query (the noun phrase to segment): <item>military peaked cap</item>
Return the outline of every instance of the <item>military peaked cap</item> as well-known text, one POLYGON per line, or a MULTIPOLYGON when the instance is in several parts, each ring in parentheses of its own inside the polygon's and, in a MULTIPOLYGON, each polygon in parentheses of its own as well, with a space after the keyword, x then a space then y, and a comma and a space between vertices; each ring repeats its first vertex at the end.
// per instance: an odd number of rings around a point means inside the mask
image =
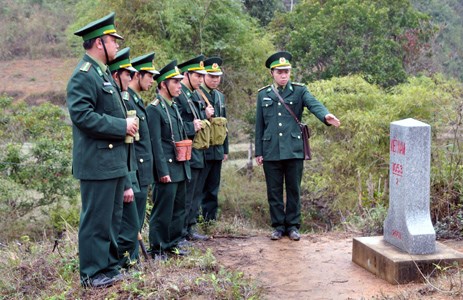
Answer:
POLYGON ((131 60, 132 66, 138 71, 145 71, 150 73, 154 75, 159 74, 159 71, 155 70, 153 63, 154 58, 156 53, 152 52, 145 55, 137 57, 131 60))
POLYGON ((84 41, 85 41, 105 35, 111 35, 119 39, 123 39, 123 37, 116 33, 115 25, 114 24, 114 19, 115 13, 113 12, 106 16, 90 23, 73 33, 82 37, 84 41))
POLYGON ((131 72, 137 72, 137 70, 133 68, 132 64, 130 62, 130 57, 129 59, 130 53, 130 48, 128 47, 117 52, 115 59, 108 64, 109 68, 111 72, 116 71, 120 69, 125 69, 131 72))
POLYGON ((265 65, 267 68, 274 69, 291 69, 291 64, 290 62, 292 58, 292 55, 288 52, 282 51, 276 53, 272 55, 266 60, 265 65))
POLYGON ((204 62, 204 66, 206 70, 209 75, 222 75, 223 73, 220 67, 221 66, 223 62, 221 58, 217 57, 213 57, 206 59, 204 62))
POLYGON ((183 63, 178 65, 178 67, 182 73, 187 72, 195 72, 203 75, 207 74, 207 73, 204 66, 204 59, 205 59, 204 55, 200 55, 183 63))
POLYGON ((177 66, 177 61, 173 60, 159 71, 159 74, 155 75, 154 78, 157 82, 159 85, 164 80, 173 78, 176 79, 181 79, 185 76, 181 75, 180 71, 177 66))

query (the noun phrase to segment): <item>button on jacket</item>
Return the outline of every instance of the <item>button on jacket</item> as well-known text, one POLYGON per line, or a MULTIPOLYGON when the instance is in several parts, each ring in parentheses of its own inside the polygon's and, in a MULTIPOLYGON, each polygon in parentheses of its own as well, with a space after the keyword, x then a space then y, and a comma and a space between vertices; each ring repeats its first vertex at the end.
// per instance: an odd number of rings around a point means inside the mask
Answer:
POLYGON ((126 176, 128 172, 127 160, 128 156, 128 148, 124 141, 126 133, 126 111, 120 95, 109 74, 101 70, 97 62, 86 54, 74 70, 67 87, 67 104, 73 125, 73 174, 77 179, 88 180, 102 180, 126 176))

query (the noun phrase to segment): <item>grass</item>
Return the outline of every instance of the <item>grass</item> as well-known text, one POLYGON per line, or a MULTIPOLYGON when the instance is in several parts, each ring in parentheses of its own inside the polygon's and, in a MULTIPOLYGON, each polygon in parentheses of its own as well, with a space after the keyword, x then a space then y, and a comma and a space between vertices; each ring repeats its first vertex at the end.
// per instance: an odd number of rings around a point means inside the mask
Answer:
POLYGON ((109 288, 103 289, 85 289, 80 286, 78 265, 77 242, 77 233, 71 228, 67 228, 66 232, 62 239, 57 242, 57 248, 54 240, 44 238, 43 242, 31 242, 27 236, 23 237, 21 241, 9 243, 0 249, 0 299, 160 299, 261 299, 262 289, 241 272, 230 270, 220 265, 215 258, 211 249, 193 249, 190 256, 183 258, 172 258, 165 262, 146 261, 142 260, 136 267, 127 271, 127 277, 121 282, 109 288))

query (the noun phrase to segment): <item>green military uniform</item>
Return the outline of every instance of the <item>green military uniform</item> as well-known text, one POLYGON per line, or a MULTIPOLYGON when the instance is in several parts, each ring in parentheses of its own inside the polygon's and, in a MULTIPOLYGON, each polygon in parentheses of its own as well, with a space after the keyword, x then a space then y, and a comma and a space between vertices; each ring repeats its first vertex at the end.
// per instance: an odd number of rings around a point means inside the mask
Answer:
MULTIPOLYGON (((72 74, 67 86, 67 104, 73 125, 73 174, 80 182, 82 204, 78 236, 79 244, 80 277, 84 285, 92 285, 92 280, 104 275, 110 278, 118 275, 118 253, 117 238, 121 222, 123 201, 123 192, 126 187, 128 172, 128 148, 124 141, 126 134, 126 111, 118 90, 108 71, 107 66, 86 54, 78 64, 72 74)), ((114 26, 114 13, 89 24, 75 33, 86 41, 106 34, 110 34, 120 38, 116 33, 114 26)), ((108 279, 102 283, 111 284, 114 280, 108 279)))
MULTIPOLYGON (((138 229, 139 225, 136 202, 133 201, 126 203, 124 201, 121 227, 119 233, 117 243, 118 241, 119 265, 123 268, 127 268, 131 265, 130 258, 131 254, 137 249, 138 243, 138 229)), ((109 63, 108 66, 111 73, 122 72, 136 72, 137 70, 133 68, 130 62, 130 48, 126 47, 118 52, 114 60, 109 63)), ((133 143, 129 143, 129 177, 133 192, 136 193, 140 191, 137 175, 138 166, 137 165, 135 153, 135 147, 133 143)), ((129 100, 129 93, 125 90, 120 92, 126 109, 131 110, 129 100)), ((122 83, 119 81, 119 89, 125 89, 128 87, 122 87, 122 83)))
MULTIPOLYGON (((172 140, 172 134, 175 141, 179 141, 185 138, 183 123, 177 108, 176 104, 163 98, 158 94, 157 98, 146 108, 149 129, 154 160, 154 177, 156 184, 153 196, 153 206, 149 222, 149 238, 150 246, 153 257, 158 254, 168 251, 172 251, 182 239, 182 232, 185 220, 185 213, 186 181, 190 179, 190 167, 188 161, 184 162, 180 162, 176 161, 175 147, 172 140), (168 175, 172 178, 170 183, 161 183, 160 178, 168 175)), ((163 81, 170 78, 184 78, 178 71, 176 65, 176 61, 173 61, 160 70, 160 74, 155 76, 155 80, 160 84, 163 81)))
MULTIPOLYGON (((199 207, 201 202, 202 192, 202 186, 197 185, 200 179, 201 171, 205 166, 205 151, 201 149, 192 148, 192 156, 190 161, 191 173, 191 179, 187 184, 186 210, 185 225, 183 234, 185 238, 189 239, 193 234, 194 227, 196 224, 199 213, 199 207)), ((174 100, 177 104, 185 126, 186 133, 189 139, 194 140, 196 133, 194 126, 193 120, 197 119, 206 120, 205 108, 205 104, 198 94, 191 90, 182 83, 182 94, 174 100)), ((202 75, 206 74, 203 61, 205 57, 201 55, 182 63, 178 66, 181 73, 188 72, 196 72, 202 75)))
MULTIPOLYGON (((153 184, 154 180, 153 171, 153 157, 146 110, 143 99, 141 97, 137 92, 130 88, 128 90, 129 97, 128 106, 135 111, 139 120, 139 140, 134 141, 136 156, 136 160, 138 165, 137 176, 140 188, 140 190, 134 194, 135 198, 135 202, 137 209, 137 215, 136 219, 138 223, 138 227, 137 232, 141 232, 144 223, 146 212, 146 206, 148 194, 148 187, 153 184)), ((160 73, 153 67, 153 61, 156 53, 152 52, 145 55, 140 56, 131 60, 131 64, 137 71, 152 76, 160 73)), ((133 260, 138 260, 138 254, 139 252, 138 243, 135 243, 135 248, 131 256, 133 260)))
MULTIPOLYGON (((303 142, 300 128, 294 119, 272 90, 270 85, 259 90, 257 99, 255 137, 255 156, 262 156, 267 187, 267 193, 270 209, 272 227, 283 233, 299 229, 300 225, 300 186, 303 168, 303 142), (283 199, 283 186, 284 182, 286 186, 286 208, 283 199)), ((288 81, 285 87, 279 92, 284 101, 293 111, 300 121, 305 107, 321 121, 325 122, 324 116, 329 113, 325 107, 313 97, 304 85, 288 81)), ((290 66, 288 52, 279 52, 269 58, 266 65, 270 68, 281 66, 285 67, 290 66)))
MULTIPOLYGON (((205 150, 206 160, 206 165, 202 170, 200 175, 201 181, 198 185, 202 186, 203 193, 201 203, 201 211, 204 221, 216 220, 218 207, 218 196, 220 184, 222 163, 225 154, 228 154, 229 150, 228 143, 228 135, 223 145, 212 146, 205 150)), ((210 89, 205 83, 201 88, 201 92, 207 99, 214 108, 214 117, 227 117, 226 111, 224 94, 216 89, 210 89)), ((223 74, 221 69, 222 59, 215 57, 204 60, 204 66, 208 74, 220 76, 223 74)))

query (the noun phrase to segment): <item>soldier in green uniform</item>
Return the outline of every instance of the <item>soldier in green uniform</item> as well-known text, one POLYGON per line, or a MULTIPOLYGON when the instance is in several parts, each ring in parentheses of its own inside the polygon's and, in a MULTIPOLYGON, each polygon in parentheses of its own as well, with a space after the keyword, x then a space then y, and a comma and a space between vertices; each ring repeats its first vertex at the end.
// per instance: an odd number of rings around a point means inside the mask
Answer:
POLYGON ((153 195, 153 206, 149 222, 149 239, 152 257, 164 259, 166 253, 171 253, 183 255, 188 254, 178 244, 182 239, 182 235, 185 219, 186 182, 190 179, 190 167, 188 161, 177 161, 176 150, 174 143, 186 139, 184 125, 176 104, 171 100, 181 94, 181 86, 180 82, 183 77, 180 73, 175 60, 160 70, 160 74, 155 76, 158 86, 158 93, 156 99, 148 106, 146 110, 154 160, 155 191, 153 195))
POLYGON ((327 125, 339 126, 340 122, 333 114, 329 113, 325 106, 315 99, 304 85, 290 81, 291 65, 291 54, 287 52, 277 52, 269 57, 265 64, 270 71, 274 84, 262 88, 258 91, 256 114, 255 149, 256 161, 259 166, 263 164, 267 188, 267 193, 273 230, 271 240, 278 240, 286 233, 291 240, 300 240, 299 230, 300 226, 300 187, 303 169, 303 142, 300 128, 290 113, 280 101, 273 88, 278 92, 300 121, 305 107, 321 121, 327 125), (283 188, 284 184, 286 188, 286 207, 283 198, 283 188))
POLYGON ((136 120, 127 117, 126 111, 118 89, 110 74, 106 64, 115 58, 119 46, 116 39, 123 39, 116 32, 114 24, 114 12, 102 18, 90 23, 74 33, 83 38, 86 53, 73 72, 67 86, 67 105, 73 125, 73 175, 80 180, 80 187, 82 204, 78 237, 79 247, 80 274, 82 286, 103 287, 111 285, 121 277, 118 268, 118 250, 117 239, 121 222, 124 192, 127 188, 128 164, 128 148, 125 139, 126 135, 134 136, 138 128, 136 120))
MULTIPOLYGON (((148 187, 153 184, 154 180, 153 173, 153 156, 152 151, 146 111, 144 102, 140 94, 141 92, 150 90, 154 82, 153 76, 159 74, 152 63, 156 53, 153 52, 137 57, 131 60, 132 66, 138 71, 132 74, 132 79, 129 85, 128 93, 130 97, 128 105, 131 109, 135 110, 139 121, 139 139, 134 141, 136 157, 138 166, 137 175, 140 191, 135 193, 135 201, 137 208, 137 212, 138 232, 141 232, 144 223, 146 212, 146 206, 148 194, 148 187)), ((137 243, 135 249, 132 255, 132 260, 137 261, 139 252, 137 243)))
MULTIPOLYGON (((138 244, 138 220, 137 207, 134 201, 134 193, 140 192, 138 180, 136 175, 137 171, 137 166, 135 154, 135 148, 133 142, 135 138, 129 137, 127 141, 129 145, 129 179, 132 187, 124 191, 124 201, 121 227, 119 233, 117 242, 118 244, 119 262, 120 268, 128 268, 134 263, 130 260, 130 256, 136 248, 138 244)), ((130 48, 124 48, 118 52, 114 60, 109 63, 108 66, 114 80, 119 88, 125 107, 130 111, 129 95, 127 91, 131 77, 131 73, 137 71, 132 66, 130 62, 130 48)))
MULTIPOLYGON (((198 185, 202 186, 203 193, 201 201, 201 212, 204 222, 216 220, 218 208, 218 195, 220 186, 222 162, 227 160, 228 156, 228 135, 223 144, 212 146, 205 150, 206 160, 206 165, 202 170, 200 175, 201 181, 198 185)), ((224 94, 217 90, 221 80, 223 73, 220 67, 222 64, 222 59, 217 57, 210 57, 203 62, 207 73, 204 79, 204 83, 198 91, 205 102, 211 105, 214 109, 214 117, 227 117, 226 111, 224 94)))
MULTIPOLYGON (((198 56, 183 63, 177 66, 184 77, 182 80, 182 93, 175 99, 182 117, 187 135, 192 141, 195 137, 196 133, 205 126, 204 121, 210 118, 215 113, 212 106, 206 107, 205 103, 195 91, 199 89, 204 80, 206 73, 203 62, 205 58, 202 54, 198 56)), ((208 237, 197 232, 195 227, 198 216, 202 193, 202 186, 198 189, 198 181, 200 177, 201 170, 205 167, 205 150, 193 148, 190 162, 191 172, 191 179, 187 184, 186 211, 185 225, 183 235, 188 240, 206 240, 208 237)))

